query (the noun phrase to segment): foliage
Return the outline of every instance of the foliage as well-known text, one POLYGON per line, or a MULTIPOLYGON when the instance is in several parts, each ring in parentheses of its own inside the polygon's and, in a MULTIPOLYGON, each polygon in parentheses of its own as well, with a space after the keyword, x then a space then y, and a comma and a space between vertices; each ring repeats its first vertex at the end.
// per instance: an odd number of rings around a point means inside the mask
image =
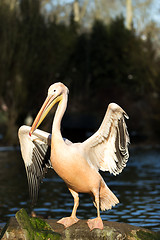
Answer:
POLYGON ((93 25, 90 31, 80 31, 80 26, 74 22, 73 16, 71 16, 69 26, 62 23, 57 23, 55 19, 48 19, 41 13, 40 0, 21 0, 18 8, 11 9, 3 0, 0 4, 0 107, 1 115, 5 115, 5 123, 7 143, 17 141, 17 128, 22 124, 29 112, 34 118, 45 97, 49 85, 57 81, 63 81, 70 89, 70 111, 76 111, 74 110, 78 105, 78 111, 101 111, 104 113, 107 104, 112 101, 115 101, 124 107, 133 119, 130 125, 131 130, 154 132, 160 131, 159 125, 160 117, 159 95, 160 91, 159 77, 160 73, 159 64, 160 60, 156 56, 150 36, 145 41, 140 38, 133 29, 129 30, 125 28, 124 19, 119 17, 112 21, 107 25, 101 21, 96 20, 93 25), (135 125, 133 120, 139 118, 139 123, 135 125), (151 122, 157 123, 152 127, 151 122), (2 105, 6 106, 5 111, 2 105))

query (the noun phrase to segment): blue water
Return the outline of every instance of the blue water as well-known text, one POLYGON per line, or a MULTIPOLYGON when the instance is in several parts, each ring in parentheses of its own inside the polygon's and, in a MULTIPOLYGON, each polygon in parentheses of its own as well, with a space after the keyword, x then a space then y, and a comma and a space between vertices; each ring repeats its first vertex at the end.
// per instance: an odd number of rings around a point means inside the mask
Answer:
MULTIPOLYGON (((120 200, 120 204, 108 211, 100 212, 103 220, 123 222, 138 226, 144 227, 156 231, 160 231, 160 148, 145 147, 132 147, 130 150, 130 157, 127 166, 119 176, 112 176, 107 172, 102 174, 108 186, 120 200)), ((27 180, 24 165, 19 151, 13 149, 1 148, 0 151, 0 227, 3 227, 10 217, 15 215, 18 210, 23 207, 29 212, 30 212, 28 189, 27 180)), ((52 170, 47 173, 46 177, 41 185, 38 202, 34 210, 36 214, 48 218, 60 219, 62 217, 70 215, 73 205, 73 199, 64 182, 52 170)), ((96 209, 93 205, 90 196, 86 194, 80 194, 80 205, 77 212, 77 216, 82 219, 86 219, 96 217, 96 209)))

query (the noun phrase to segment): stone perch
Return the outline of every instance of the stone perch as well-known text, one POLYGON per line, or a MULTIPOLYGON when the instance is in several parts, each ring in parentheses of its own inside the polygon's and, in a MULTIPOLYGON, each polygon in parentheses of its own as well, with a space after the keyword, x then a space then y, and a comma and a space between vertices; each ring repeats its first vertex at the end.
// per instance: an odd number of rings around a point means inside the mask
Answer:
POLYGON ((160 234, 151 231, 143 228, 137 227, 127 224, 123 223, 103 221, 104 223, 104 230, 96 229, 90 231, 87 224, 87 220, 81 220, 77 223, 68 228, 65 229, 63 225, 55 223, 58 221, 51 219, 47 220, 43 220, 39 218, 30 218, 27 213, 23 208, 16 213, 16 218, 10 218, 9 222, 4 228, 1 233, 0 239, 5 240, 46 240, 56 240, 60 239, 69 240, 100 240, 160 240, 160 234))

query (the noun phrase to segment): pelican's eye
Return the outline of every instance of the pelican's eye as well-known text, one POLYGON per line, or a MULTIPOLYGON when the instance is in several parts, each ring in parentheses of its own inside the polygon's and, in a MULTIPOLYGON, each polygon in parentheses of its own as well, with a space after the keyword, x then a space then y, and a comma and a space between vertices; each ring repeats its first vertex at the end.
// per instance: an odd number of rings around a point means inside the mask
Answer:
POLYGON ((55 88, 53 92, 56 92, 56 90, 55 88))

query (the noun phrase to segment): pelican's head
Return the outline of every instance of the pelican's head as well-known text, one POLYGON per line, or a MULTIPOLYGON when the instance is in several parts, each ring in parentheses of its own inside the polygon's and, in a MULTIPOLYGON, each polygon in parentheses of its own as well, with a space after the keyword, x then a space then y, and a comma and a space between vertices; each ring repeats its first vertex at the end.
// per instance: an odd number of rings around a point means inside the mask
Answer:
POLYGON ((55 83, 50 86, 48 90, 48 93, 47 97, 42 106, 33 123, 30 131, 29 133, 30 137, 31 135, 38 127, 41 123, 52 108, 56 103, 61 101, 62 100, 64 96, 68 95, 69 91, 67 87, 62 83, 58 82, 60 83, 55 83))

